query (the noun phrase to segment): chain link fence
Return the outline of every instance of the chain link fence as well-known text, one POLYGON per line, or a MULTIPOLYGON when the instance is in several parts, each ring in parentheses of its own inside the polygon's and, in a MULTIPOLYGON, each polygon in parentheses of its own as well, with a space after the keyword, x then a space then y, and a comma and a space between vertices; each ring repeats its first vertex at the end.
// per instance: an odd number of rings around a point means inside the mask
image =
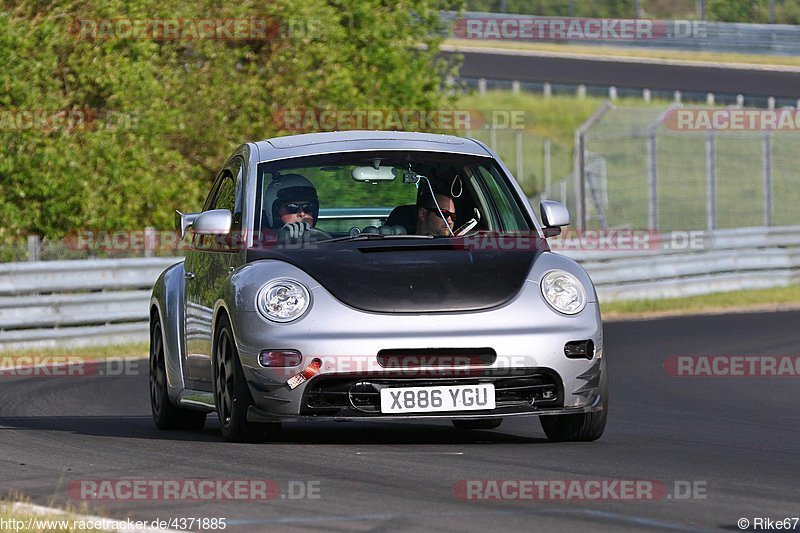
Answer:
POLYGON ((583 195, 573 189, 572 209, 578 215, 578 226, 604 228, 644 228, 661 231, 792 225, 800 221, 795 208, 800 202, 800 171, 795 160, 800 134, 796 131, 683 131, 668 127, 663 118, 674 108, 615 108, 609 106, 596 115, 590 125, 576 136, 576 166, 574 183, 584 183, 583 195))

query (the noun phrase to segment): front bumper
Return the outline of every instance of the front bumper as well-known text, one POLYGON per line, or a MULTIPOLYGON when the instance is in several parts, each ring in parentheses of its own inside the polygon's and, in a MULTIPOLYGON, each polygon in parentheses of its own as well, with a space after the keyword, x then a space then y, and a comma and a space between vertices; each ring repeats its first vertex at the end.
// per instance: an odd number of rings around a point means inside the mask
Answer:
MULTIPOLYGON (((599 388, 593 390, 588 403, 581 407, 564 408, 563 384, 556 373, 545 369, 515 369, 511 372, 478 371, 467 377, 416 378, 397 376, 333 375, 311 379, 302 395, 299 416, 278 416, 254 405, 248 413, 248 419, 257 422, 281 420, 312 420, 327 419, 335 421, 352 420, 447 419, 475 419, 514 416, 534 416, 582 413, 602 410, 601 392, 599 388), (482 411, 461 411, 400 414, 383 414, 380 409, 379 390, 383 387, 462 385, 482 384, 489 383, 494 384, 496 405, 494 409, 482 411)), ((596 365, 598 381, 602 366, 598 361, 596 365)))
POLYGON ((272 368, 270 378, 264 377, 262 370, 248 369, 250 389, 255 403, 250 416, 254 419, 301 419, 366 420, 444 418, 488 418, 525 415, 532 416, 588 412, 601 410, 601 376, 606 371, 605 358, 594 358, 590 361, 569 361, 579 367, 578 373, 565 380, 559 372, 551 368, 536 367, 488 368, 421 368, 414 370, 351 373, 323 372, 313 377, 292 391, 286 383, 288 372, 282 371, 278 378, 272 368), (383 388, 410 387, 425 387, 478 384, 493 384, 495 392, 495 408, 490 410, 464 411, 448 411, 402 414, 386 414, 381 412, 379 391, 383 388))
POLYGON ((272 324, 255 312, 237 312, 231 316, 241 363, 254 401, 250 416, 255 420, 295 419, 370 420, 446 418, 484 418, 576 413, 600 410, 600 378, 605 369, 601 318, 597 304, 591 301, 578 315, 567 316, 556 313, 544 303, 536 283, 526 282, 518 297, 506 306, 480 312, 411 315, 366 313, 343 305, 323 288, 295 275, 313 291, 313 306, 306 316, 291 324, 272 324), (373 404, 367 412, 347 399, 353 384, 363 380, 381 386, 424 386, 428 384, 461 384, 494 383, 497 393, 497 408, 493 410, 400 414, 383 414, 373 404), (489 348, 497 355, 494 360, 470 366, 456 365, 424 366, 408 371, 382 367, 378 355, 384 350, 416 350, 429 353, 439 350, 472 350, 489 348), (257 359, 262 350, 291 350, 302 353, 302 364, 292 368, 263 368, 257 359), (595 347, 592 359, 573 359, 566 357, 564 350, 566 342, 591 339, 595 347), (293 390, 286 381, 315 360, 322 361, 319 373, 293 390), (514 386, 524 387, 528 397, 503 390, 514 386), (549 388, 554 394, 538 397, 532 392, 549 388), (327 395, 327 404, 316 400, 327 395), (336 392, 343 400, 333 401, 336 392))
POLYGON ((481 419, 494 418, 544 416, 589 413, 603 410, 599 395, 594 404, 580 408, 559 408, 528 412, 490 413, 478 414, 465 412, 449 414, 445 413, 417 414, 401 414, 366 416, 351 415, 347 416, 275 416, 252 405, 248 410, 247 417, 248 422, 266 423, 278 422, 329 421, 338 422, 410 420, 443 419, 481 419))

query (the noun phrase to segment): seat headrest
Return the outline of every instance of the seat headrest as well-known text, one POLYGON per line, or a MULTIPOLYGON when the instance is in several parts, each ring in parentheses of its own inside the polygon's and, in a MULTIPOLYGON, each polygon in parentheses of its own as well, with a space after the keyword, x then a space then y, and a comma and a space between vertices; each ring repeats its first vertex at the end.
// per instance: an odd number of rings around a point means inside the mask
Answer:
POLYGON ((411 235, 416 233, 417 225, 416 215, 417 211, 416 205, 403 205, 395 207, 390 214, 386 222, 386 225, 391 226, 399 225, 405 228, 408 234, 411 235))

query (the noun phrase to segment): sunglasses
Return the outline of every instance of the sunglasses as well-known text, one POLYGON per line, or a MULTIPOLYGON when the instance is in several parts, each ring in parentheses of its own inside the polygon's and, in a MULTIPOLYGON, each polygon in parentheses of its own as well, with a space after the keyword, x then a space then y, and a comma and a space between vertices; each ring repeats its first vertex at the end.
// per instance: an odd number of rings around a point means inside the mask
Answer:
MULTIPOLYGON (((452 212, 441 208, 441 213, 444 218, 451 218, 451 220, 455 221, 457 217, 455 212, 452 212)), ((440 211, 433 207, 423 207, 428 211, 434 213, 438 215, 440 211)))
POLYGON ((308 213, 312 212, 316 205, 314 202, 307 202, 301 203, 295 202, 291 202, 282 205, 281 208, 288 214, 295 214, 301 211, 308 213))

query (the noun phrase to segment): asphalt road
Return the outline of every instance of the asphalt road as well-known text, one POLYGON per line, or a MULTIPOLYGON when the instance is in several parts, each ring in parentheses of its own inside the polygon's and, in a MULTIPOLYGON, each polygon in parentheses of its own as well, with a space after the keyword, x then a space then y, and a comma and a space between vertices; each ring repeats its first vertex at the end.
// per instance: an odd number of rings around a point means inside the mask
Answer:
POLYGON ((678 318, 606 324, 606 351, 611 372, 611 405, 607 432, 598 442, 557 444, 546 441, 536 419, 509 420, 495 431, 456 431, 448 423, 335 424, 287 426, 278 442, 263 444, 229 444, 222 441, 216 420, 210 418, 203 433, 158 432, 150 419, 145 362, 138 366, 141 375, 124 376, 0 378, 0 489, 22 491, 36 503, 80 506, 81 502, 68 497, 66 487, 75 480, 138 477, 150 479, 273 479, 287 495, 290 482, 318 482, 319 499, 209 502, 159 501, 88 502, 88 512, 143 519, 185 517, 226 517, 230 531, 277 530, 377 531, 391 529, 450 531, 541 530, 574 531, 737 529, 738 518, 768 517, 774 519, 800 515, 800 390, 797 377, 725 378, 678 378, 666 374, 663 361, 671 355, 798 354, 798 312, 678 318), (688 481, 705 488, 705 498, 628 501, 469 501, 453 497, 457 480, 488 479, 586 480, 607 478, 662 481, 670 495, 676 481, 688 481))
POLYGON ((524 82, 548 82, 556 84, 578 84, 671 90, 678 90, 686 92, 713 92, 754 96, 800 98, 800 72, 752 70, 730 68, 651 64, 645 62, 603 61, 555 57, 544 57, 495 53, 463 52, 463 64, 460 70, 460 76, 468 78, 483 78, 501 80, 518 80, 524 82))

